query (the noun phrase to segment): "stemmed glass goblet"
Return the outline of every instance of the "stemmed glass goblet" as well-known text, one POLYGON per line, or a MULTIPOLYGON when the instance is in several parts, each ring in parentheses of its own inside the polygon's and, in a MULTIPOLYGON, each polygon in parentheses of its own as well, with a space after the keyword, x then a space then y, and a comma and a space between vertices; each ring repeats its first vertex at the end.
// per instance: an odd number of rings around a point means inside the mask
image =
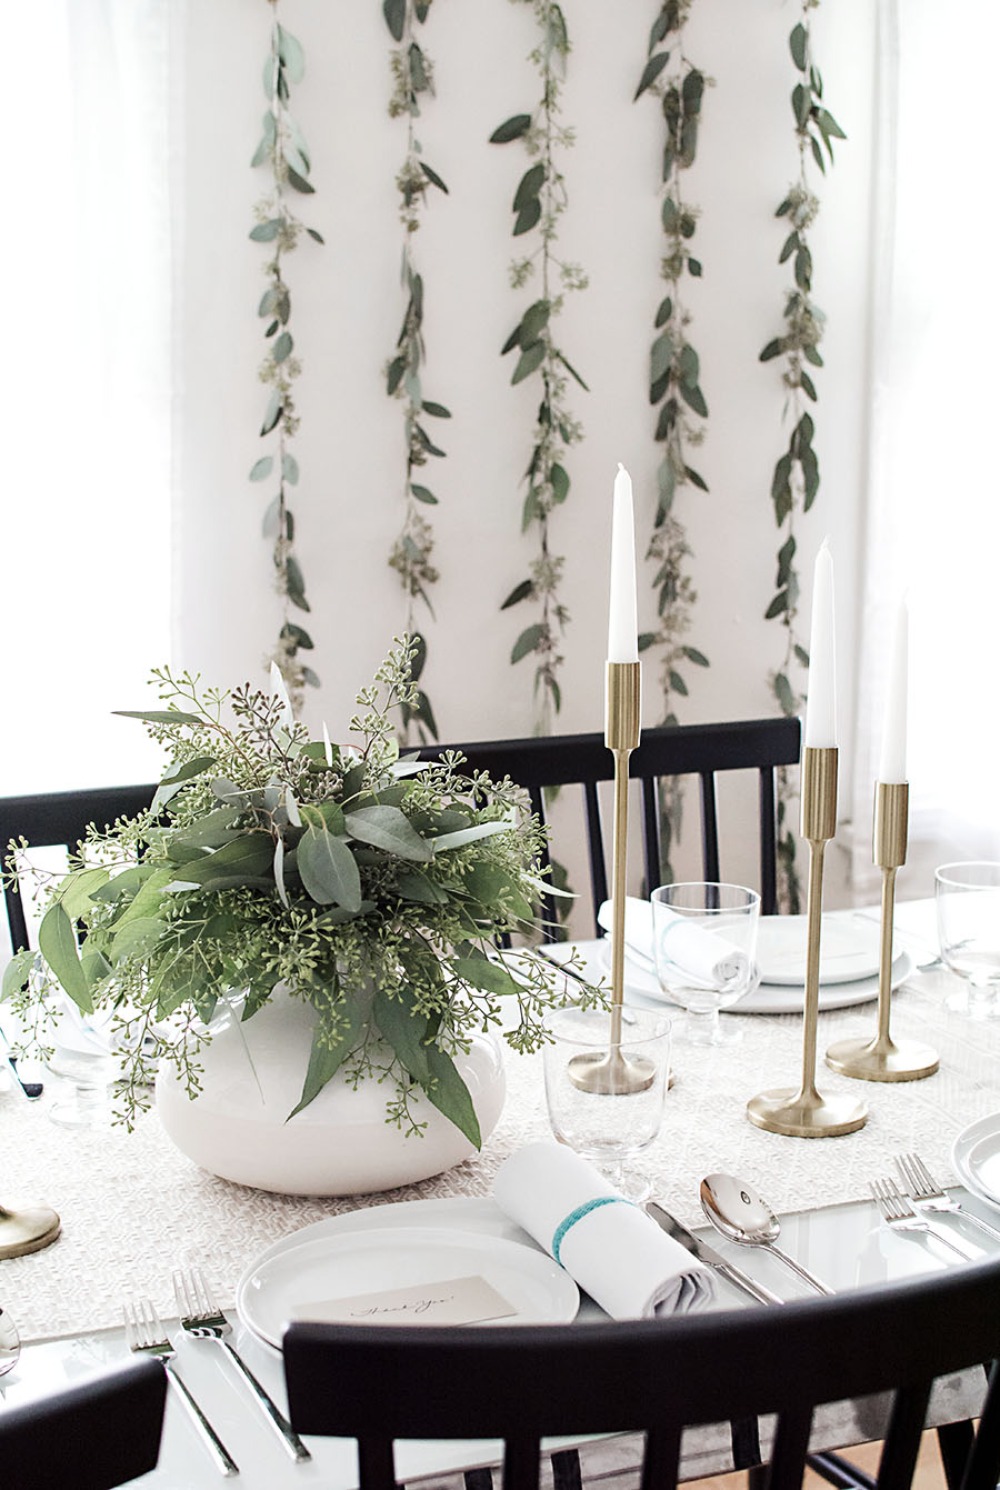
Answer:
POLYGON ((997 992, 1000 985, 1000 862, 971 861, 946 864, 935 871, 935 895, 940 952, 945 965, 963 979, 963 985, 948 996, 945 1007, 981 1019, 998 1017, 997 992))
POLYGON ((593 1090, 575 1080, 570 1068, 574 1059, 608 1052, 611 1024, 609 1011, 572 1007, 553 1011, 548 1020, 550 1042, 543 1048, 544 1078, 549 1121, 556 1138, 595 1163, 613 1186, 627 1198, 641 1204, 652 1192, 652 1181, 630 1163, 655 1140, 661 1125, 670 1066, 670 1021, 666 1013, 624 1007, 621 1012, 620 1041, 617 1048, 625 1062, 641 1062, 651 1070, 651 1081, 640 1089, 593 1090))
POLYGON ((681 1038, 691 1044, 716 1046, 734 1043, 740 1038, 740 1031, 723 1028, 718 1014, 747 995, 759 982, 756 954, 760 901, 758 893, 742 886, 716 882, 681 882, 656 888, 652 895, 653 946, 657 976, 665 994, 689 1013, 681 1038))

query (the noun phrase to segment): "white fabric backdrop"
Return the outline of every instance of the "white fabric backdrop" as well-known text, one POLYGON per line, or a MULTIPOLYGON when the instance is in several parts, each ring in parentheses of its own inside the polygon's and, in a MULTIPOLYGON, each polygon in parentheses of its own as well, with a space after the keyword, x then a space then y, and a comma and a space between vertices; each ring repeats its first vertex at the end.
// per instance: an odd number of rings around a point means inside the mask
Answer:
MULTIPOLYGON (((1000 776, 996 769, 997 693, 992 653, 996 635, 997 554, 1000 525, 995 438, 997 387, 993 341, 1000 318, 996 233, 998 218, 991 161, 992 113, 990 90, 973 79, 956 92, 964 61, 949 58, 938 7, 929 0, 882 0, 880 12, 879 134, 876 179, 872 380, 873 417, 859 649, 870 681, 858 697, 855 790, 855 881, 862 885, 871 871, 870 825, 892 625, 900 597, 906 594, 911 615, 909 755, 911 835, 908 875, 917 876, 950 858, 1000 857, 1000 776)), ((948 15, 947 36, 958 40, 965 60, 992 55, 1000 37, 1000 12, 983 0, 957 0, 948 15)))
POLYGON ((8 269, 5 311, 8 375, 5 403, 8 535, 4 590, 6 629, 5 726, 0 743, 0 793, 145 779, 157 775, 159 758, 138 726, 111 717, 112 709, 143 706, 150 666, 168 660, 170 601, 170 236, 167 113, 167 0, 35 0, 7 17, 7 37, 17 64, 9 69, 10 111, 18 147, 8 151, 8 269))

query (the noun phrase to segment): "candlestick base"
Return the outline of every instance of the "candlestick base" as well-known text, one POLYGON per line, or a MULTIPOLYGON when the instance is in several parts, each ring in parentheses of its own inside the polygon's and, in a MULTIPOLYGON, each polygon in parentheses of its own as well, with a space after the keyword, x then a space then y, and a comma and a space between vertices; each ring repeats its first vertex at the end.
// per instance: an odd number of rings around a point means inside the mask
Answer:
POLYGON ((939 1067, 939 1057, 934 1048, 920 1041, 907 1041, 897 1045, 891 1038, 883 1041, 878 1035, 870 1039, 857 1038, 840 1041, 831 1046, 826 1053, 825 1061, 830 1068, 848 1077, 872 1081, 895 1082, 919 1079, 933 1074, 939 1067))
POLYGON ((750 1121, 761 1129, 787 1136, 807 1138, 837 1136, 853 1132, 864 1126, 868 1115, 866 1105, 843 1096, 823 1097, 817 1093, 788 1088, 772 1090, 758 1094, 747 1103, 747 1114, 750 1121))
POLYGON ((656 1064, 645 1056, 627 1056, 613 1047, 606 1052, 574 1056, 568 1063, 569 1078, 577 1088, 590 1093, 604 1095, 633 1095, 648 1089, 656 1077, 656 1064))
POLYGON ((61 1231, 61 1222, 57 1212, 46 1206, 27 1206, 19 1210, 11 1210, 0 1206, 0 1259, 12 1258, 42 1249, 56 1240, 61 1231))

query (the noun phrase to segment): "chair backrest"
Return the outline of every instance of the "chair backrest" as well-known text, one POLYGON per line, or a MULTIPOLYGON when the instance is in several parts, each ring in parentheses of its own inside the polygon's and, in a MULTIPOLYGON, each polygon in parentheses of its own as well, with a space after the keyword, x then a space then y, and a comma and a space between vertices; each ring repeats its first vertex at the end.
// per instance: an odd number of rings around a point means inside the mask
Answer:
MULTIPOLYGON (((757 770, 759 781, 760 890, 764 915, 777 911, 776 770, 799 762, 801 729, 797 718, 775 718, 699 725, 661 726, 643 730, 639 746, 629 757, 629 776, 641 782, 643 861, 647 892, 662 882, 659 781, 674 776, 697 776, 700 780, 703 878, 720 879, 716 775, 721 772, 757 770)), ((466 757, 470 769, 487 770, 492 777, 508 776, 528 791, 534 812, 545 822, 544 789, 575 784, 583 786, 586 813, 590 875, 595 914, 608 895, 608 872, 597 785, 614 777, 614 761, 601 733, 591 733, 426 747, 419 752, 425 759, 452 748, 466 757)), ((551 898, 545 907, 545 920, 551 927, 556 919, 551 898)))
POLYGON ((157 1467, 164 1412, 166 1377, 160 1362, 147 1358, 129 1361, 107 1373, 54 1394, 0 1410, 0 1484, 7 1490, 55 1490, 55 1486, 80 1490, 105 1490, 131 1482, 157 1467))
MULTIPOLYGON (((99 829, 109 826, 119 817, 135 815, 149 806, 157 788, 151 784, 99 788, 0 798, 0 856, 6 861, 8 842, 22 837, 33 847, 64 847, 73 853, 86 835, 88 825, 95 823, 99 829)), ((13 885, 5 881, 4 891, 12 951, 25 949, 30 945, 23 900, 13 885)))
MULTIPOLYGON (((368 1326, 293 1323, 284 1336, 284 1359, 291 1417, 298 1432, 357 1439, 361 1490, 389 1490, 395 1481, 394 1440, 503 1439, 505 1490, 536 1490, 542 1436, 645 1432, 642 1490, 671 1490, 677 1481, 682 1428, 777 1413, 768 1490, 796 1490, 801 1485, 814 1407, 883 1391, 892 1395, 879 1478, 881 1490, 906 1490, 910 1483, 934 1378, 992 1360, 1000 1353, 1000 1258, 889 1286, 766 1309, 737 1309, 638 1322, 475 1328, 368 1326)), ((995 1367, 967 1468, 962 1490, 995 1490, 1000 1466, 1000 1392, 995 1367)))

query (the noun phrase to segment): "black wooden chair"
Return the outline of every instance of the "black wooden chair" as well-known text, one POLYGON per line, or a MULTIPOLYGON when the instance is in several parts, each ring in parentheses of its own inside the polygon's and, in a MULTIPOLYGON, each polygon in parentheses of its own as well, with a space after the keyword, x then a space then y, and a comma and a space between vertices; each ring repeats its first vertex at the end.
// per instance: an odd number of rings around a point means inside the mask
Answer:
POLYGON ((133 1360, 88 1381, 38 1399, 0 1409, 0 1484, 7 1490, 105 1490, 131 1482, 155 1468, 159 1457, 167 1378, 159 1362, 148 1358, 133 1360))
MULTIPOLYGON (((503 1439, 503 1490, 537 1490, 542 1436, 643 1432, 641 1490, 670 1490, 677 1484, 682 1428, 777 1413, 767 1490, 796 1490, 801 1484, 816 1406, 888 1392, 888 1417, 877 1485, 886 1490, 904 1490, 910 1486, 933 1381, 963 1368, 979 1368, 1000 1355, 1000 1259, 885 1287, 789 1304, 779 1309, 746 1309, 640 1322, 483 1328, 348 1326, 293 1323, 284 1336, 284 1361, 292 1422, 299 1432, 357 1439, 361 1490, 390 1490, 395 1481, 394 1442, 400 1439, 503 1439)), ((1000 1469, 1000 1378, 994 1366, 979 1427, 965 1466, 963 1490, 995 1490, 1000 1469)))
MULTIPOLYGON (((100 828, 110 826, 118 817, 134 815, 149 806, 157 786, 144 784, 78 790, 0 798, 0 856, 6 861, 8 842, 24 837, 32 847, 64 847, 72 853, 84 838, 89 824, 94 823, 100 828)), ((26 949, 30 944, 23 900, 17 889, 5 880, 4 891, 12 951, 26 949)))
MULTIPOLYGON (((671 776, 697 776, 700 780, 703 878, 721 879, 716 779, 720 772, 756 770, 759 780, 759 822, 760 890, 764 915, 777 911, 776 842, 776 769, 798 763, 800 754, 800 722, 792 717, 698 725, 662 726, 643 730, 639 747, 629 756, 629 776, 641 782, 643 862, 647 891, 662 882, 658 783, 671 776)), ((528 791, 534 812, 545 822, 544 789, 579 784, 584 788, 593 914, 608 897, 608 874, 598 790, 599 784, 613 779, 614 761, 601 733, 592 733, 425 747, 419 754, 426 759, 451 748, 465 756, 470 769, 487 770, 495 779, 507 775, 528 791)), ((556 919, 551 897, 545 906, 545 922, 551 927, 556 919)))

